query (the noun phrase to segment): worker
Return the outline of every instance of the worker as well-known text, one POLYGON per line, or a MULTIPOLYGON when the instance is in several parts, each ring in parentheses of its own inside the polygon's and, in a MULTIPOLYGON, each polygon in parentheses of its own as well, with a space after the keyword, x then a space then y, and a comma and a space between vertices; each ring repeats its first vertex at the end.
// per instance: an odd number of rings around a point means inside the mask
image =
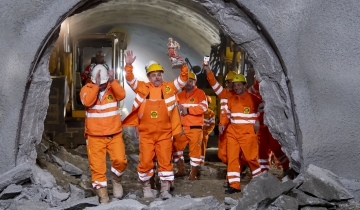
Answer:
POLYGON ((113 194, 115 198, 121 198, 123 195, 123 189, 121 183, 121 177, 127 165, 127 160, 125 156, 125 152, 124 143, 122 137, 122 127, 118 103, 125 98, 125 91, 118 81, 114 79, 114 70, 108 70, 106 65, 100 64, 95 66, 91 71, 91 77, 92 83, 88 83, 81 88, 80 95, 81 101, 85 108, 86 113, 85 124, 85 135, 87 139, 87 149, 89 162, 92 175, 92 185, 96 190, 100 203, 108 203, 109 199, 107 189, 106 166, 106 150, 109 154, 112 162, 111 170, 112 174, 113 194))
POLYGON ((203 136, 201 148, 201 165, 204 165, 205 161, 206 150, 209 137, 210 134, 213 130, 215 126, 215 116, 213 111, 211 110, 209 106, 212 102, 212 100, 210 96, 205 96, 207 97, 208 107, 207 111, 204 114, 204 119, 203 136))
POLYGON ((188 78, 188 69, 186 64, 181 67, 180 76, 172 82, 164 82, 163 77, 164 69, 157 63, 151 64, 147 69, 146 73, 150 82, 139 81, 134 77, 132 64, 136 58, 131 51, 127 51, 125 57, 126 66, 125 67, 127 82, 136 93, 136 97, 133 104, 134 109, 123 121, 123 126, 137 126, 140 138, 140 146, 139 162, 137 170, 138 174, 143 186, 144 198, 155 197, 151 191, 150 180, 154 173, 154 157, 157 156, 158 166, 158 174, 161 183, 160 196, 164 200, 172 197, 169 192, 171 183, 174 179, 173 166, 171 162, 172 150, 172 136, 176 135, 182 132, 180 116, 176 102, 175 89, 177 89, 176 85, 185 84, 188 78))
MULTIPOLYGON (((216 80, 216 79, 209 66, 207 65, 203 65, 203 69, 205 69, 207 74, 207 79, 210 85, 213 89, 216 95, 219 97, 220 101, 220 110, 222 110, 226 105, 229 98, 234 94, 232 80, 236 74, 235 72, 231 71, 226 75, 225 80, 226 89, 221 86, 216 80)), ((226 147, 226 129, 225 127, 225 132, 221 135, 219 135, 218 144, 218 156, 221 161, 225 164, 227 164, 226 147)))
POLYGON ((189 145, 189 151, 191 170, 189 177, 189 180, 194 181, 201 161, 201 150, 203 134, 204 118, 204 113, 208 110, 208 105, 206 95, 203 90, 197 88, 195 84, 196 84, 196 76, 193 72, 189 72, 189 78, 185 86, 183 91, 178 94, 179 102, 179 107, 181 115, 181 120, 184 131, 183 135, 178 135, 174 136, 173 149, 173 159, 177 166, 177 172, 175 173, 175 177, 180 177, 185 175, 185 166, 184 162, 183 151, 188 143, 189 145))
POLYGON ((255 76, 255 81, 253 85, 248 89, 248 92, 255 95, 262 100, 258 110, 260 114, 259 120, 260 122, 260 129, 258 133, 259 153, 259 162, 261 166, 261 171, 269 171, 270 163, 269 165, 270 155, 272 151, 279 162, 283 170, 283 176, 287 175, 290 171, 289 164, 289 160, 285 153, 282 151, 281 146, 277 140, 273 138, 268 128, 264 123, 264 109, 265 103, 262 99, 259 89, 259 83, 255 76))
POLYGON ((240 163, 240 154, 242 153, 252 172, 252 177, 258 176, 261 172, 260 165, 258 161, 258 148, 256 131, 257 133, 260 128, 260 123, 258 119, 258 106, 261 102, 260 99, 246 91, 246 80, 244 76, 240 74, 236 74, 232 80, 235 93, 228 101, 227 107, 221 110, 221 116, 219 126, 219 132, 223 133, 226 126, 228 123, 227 134, 227 150, 228 162, 227 175, 230 187, 224 192, 227 194, 232 194, 241 191, 240 184, 240 174, 242 167, 240 163))
MULTIPOLYGON (((224 109, 227 105, 228 99, 236 93, 233 91, 233 87, 232 80, 236 74, 235 72, 231 71, 228 72, 225 78, 225 82, 226 88, 224 88, 217 82, 215 77, 210 68, 208 65, 203 64, 203 69, 206 69, 207 79, 210 85, 213 89, 216 95, 219 97, 220 101, 220 110, 224 109)), ((225 164, 227 165, 227 161, 226 134, 227 126, 226 128, 225 126, 223 134, 219 134, 218 143, 218 156, 221 161, 225 164)), ((226 188, 230 187, 229 186, 227 179, 226 179, 223 185, 226 188)))
POLYGON ((96 58, 96 64, 105 64, 106 63, 104 59, 105 55, 100 49, 99 52, 98 50, 95 56, 96 58))

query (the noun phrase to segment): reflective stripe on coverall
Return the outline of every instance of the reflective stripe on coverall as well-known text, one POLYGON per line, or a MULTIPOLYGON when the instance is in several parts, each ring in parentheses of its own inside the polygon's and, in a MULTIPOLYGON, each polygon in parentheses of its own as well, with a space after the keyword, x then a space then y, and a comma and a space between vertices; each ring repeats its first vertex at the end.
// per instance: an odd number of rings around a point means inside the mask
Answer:
POLYGON ((177 162, 180 158, 183 159, 183 151, 189 142, 189 149, 190 163, 192 166, 196 166, 200 165, 201 161, 201 147, 203 135, 203 131, 202 128, 204 124, 204 117, 203 115, 208 108, 207 98, 206 97, 205 92, 195 86, 192 92, 188 93, 184 90, 178 94, 179 102, 184 108, 188 109, 188 114, 181 117, 182 124, 184 129, 184 133, 182 136, 178 135, 174 136, 173 149, 173 154, 174 162, 177 162))
MULTIPOLYGON (((234 91, 229 91, 228 89, 224 88, 217 82, 215 77, 211 71, 207 74, 207 79, 210 85, 220 100, 220 110, 225 109, 227 109, 227 104, 228 100, 231 96, 235 94, 234 91)), ((227 128, 226 126, 222 135, 219 134, 218 145, 218 156, 221 161, 225 164, 227 164, 227 159, 226 138, 227 128)))
POLYGON ((125 151, 122 136, 122 129, 119 108, 118 110, 117 102, 125 98, 125 91, 118 82, 116 79, 112 82, 107 84, 107 87, 104 94, 100 100, 98 96, 99 94, 99 87, 91 82, 87 84, 81 89, 80 98, 86 110, 85 127, 85 136, 87 136, 87 142, 88 156, 92 177, 92 184, 95 189, 107 186, 106 171, 106 151, 108 151, 112 162, 111 171, 118 176, 121 176, 127 165, 127 160, 125 156, 125 151))
MULTIPOLYGON (((261 166, 261 170, 264 171, 268 171, 270 166, 269 161, 270 163, 270 154, 269 150, 271 150, 279 161, 281 166, 282 166, 283 170, 285 170, 289 168, 289 160, 285 153, 281 150, 281 146, 277 140, 273 138, 268 128, 264 123, 264 108, 265 102, 263 102, 259 105, 258 110, 260 114, 259 118, 260 124, 260 131, 256 134, 258 134, 259 154, 259 162, 261 166)), ((260 99, 262 100, 262 98, 259 91, 259 84, 257 80, 255 80, 255 83, 249 88, 248 92, 256 96, 260 99)))
POLYGON ((213 130, 215 126, 215 117, 214 112, 210 109, 208 109, 204 114, 204 119, 203 136, 201 148, 201 165, 204 165, 206 152, 207 144, 209 137, 209 135, 213 130))
POLYGON ((231 188, 240 189, 240 174, 241 170, 240 165, 240 152, 242 154, 249 165, 253 178, 262 172, 258 161, 258 151, 257 136, 254 130, 254 125, 258 117, 257 108, 260 100, 246 91, 242 96, 235 95, 229 99, 227 111, 222 110, 220 125, 225 125, 229 122, 228 113, 230 113, 230 123, 228 127, 227 138, 227 150, 228 160, 227 177, 231 188))

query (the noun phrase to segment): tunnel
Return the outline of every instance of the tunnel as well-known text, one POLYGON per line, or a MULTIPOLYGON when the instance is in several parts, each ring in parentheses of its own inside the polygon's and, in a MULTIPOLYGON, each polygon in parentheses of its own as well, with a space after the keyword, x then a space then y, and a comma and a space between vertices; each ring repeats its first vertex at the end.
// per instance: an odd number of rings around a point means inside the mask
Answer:
MULTIPOLYGON (((166 45, 168 36, 178 40, 181 46, 179 53, 189 58, 190 63, 200 65, 204 55, 209 54, 210 46, 220 41, 219 32, 221 30, 246 52, 260 82, 261 95, 266 102, 265 121, 274 137, 279 141, 291 162, 291 167, 300 174, 311 163, 316 164, 332 171, 347 180, 355 180, 359 175, 359 153, 358 130, 354 128, 360 123, 356 109, 360 106, 358 100, 351 99, 359 73, 353 68, 359 62, 351 56, 344 58, 345 50, 335 50, 344 46, 357 55, 356 47, 352 46, 353 35, 359 31, 352 26, 360 21, 353 18, 354 11, 350 10, 350 20, 342 16, 341 12, 352 7, 360 8, 358 3, 317 2, 304 2, 300 3, 293 1, 277 7, 276 3, 266 3, 259 1, 227 1, 213 0, 207 1, 193 0, 177 1, 146 0, 80 1, 69 0, 60 2, 46 1, 22 4, 8 1, 2 10, 7 20, 17 20, 13 25, 4 21, 3 26, 9 30, 0 37, 4 49, 1 53, 2 72, 1 95, 8 100, 0 101, 1 131, 2 141, 0 166, 0 173, 4 173, 25 163, 33 165, 36 158, 35 145, 40 141, 44 126, 51 82, 48 65, 54 45, 67 23, 71 33, 89 33, 96 32, 105 33, 115 27, 126 29, 129 36, 128 47, 139 57, 135 66, 139 71, 139 79, 145 79, 144 65, 149 60, 156 60, 170 70, 165 73, 165 80, 175 79, 177 72, 172 69, 166 55, 166 45), (335 35, 329 29, 346 27, 352 29, 335 35), (341 17, 336 21, 328 23, 325 19, 335 13, 341 17), (340 69, 347 65, 354 76, 347 74, 339 74, 340 69), (329 86, 339 84, 336 79, 347 81, 346 88, 329 86), (314 14, 311 9, 316 10, 327 9, 320 15, 314 14), (330 110, 338 110, 333 117, 329 119, 330 110), (20 9, 13 13, 14 8, 29 8, 27 13, 20 9), (337 63, 340 53, 343 60, 337 63), (346 39, 342 35, 350 35, 346 39)), ((125 101, 124 116, 131 105, 134 95, 125 83, 128 95, 125 101)))

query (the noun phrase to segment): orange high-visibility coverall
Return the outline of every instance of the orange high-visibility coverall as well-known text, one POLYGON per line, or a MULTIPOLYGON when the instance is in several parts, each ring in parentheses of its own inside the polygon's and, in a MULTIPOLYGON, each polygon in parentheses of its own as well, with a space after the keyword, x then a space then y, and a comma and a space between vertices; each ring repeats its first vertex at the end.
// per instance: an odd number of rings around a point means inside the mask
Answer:
MULTIPOLYGON (((258 110, 260 114, 259 118, 260 124, 260 129, 258 133, 257 132, 258 137, 259 151, 259 162, 261 166, 261 170, 264 171, 268 171, 270 166, 269 163, 270 155, 269 150, 271 150, 280 163, 281 167, 282 165, 283 170, 285 170, 289 168, 289 160, 285 153, 281 150, 281 146, 277 140, 273 138, 268 128, 264 123, 264 108, 265 102, 262 101, 262 102, 259 106, 258 110)), ((256 79, 254 85, 249 88, 248 92, 255 95, 261 100, 263 99, 262 98, 259 91, 259 84, 257 80, 256 79)))
POLYGON ((240 190, 240 174, 241 170, 240 161, 240 154, 242 151, 242 154, 249 165, 252 172, 252 176, 254 177, 261 173, 260 166, 258 160, 258 150, 257 137, 253 127, 258 117, 257 108, 261 101, 255 96, 246 91, 242 96, 236 95, 232 96, 228 101, 228 108, 221 111, 221 119, 219 125, 225 125, 229 123, 227 135, 227 151, 228 161, 227 176, 230 186, 231 187, 240 190))
MULTIPOLYGON (((142 81, 136 81, 132 72, 132 66, 127 65, 125 66, 126 74, 126 81, 134 81, 129 84, 137 94, 133 104, 133 111, 123 120, 123 126, 138 126, 140 137, 140 149, 138 171, 139 179, 144 182, 149 180, 154 174, 154 164, 153 160, 156 155, 159 166, 158 173, 160 180, 174 181, 173 166, 171 163, 172 149, 172 136, 173 136, 182 132, 180 116, 176 103, 176 86, 175 82, 164 82, 159 87, 155 87, 152 83, 146 83, 142 81)), ((181 75, 176 81, 180 78, 184 85, 187 80, 188 68, 184 65, 181 69, 181 75)))
POLYGON ((117 102, 123 100, 125 97, 125 89, 115 80, 108 84, 104 94, 100 100, 99 95, 99 87, 91 82, 82 87, 80 94, 80 98, 83 104, 86 108, 85 129, 85 135, 87 138, 87 146, 89 163, 92 174, 92 186, 97 189, 107 186, 106 171, 106 151, 108 151, 112 164, 111 171, 118 176, 122 175, 127 165, 127 160, 125 156, 125 150, 122 135, 122 126, 117 102))
POLYGON ((210 109, 208 109, 204 114, 204 119, 203 136, 201 148, 201 158, 202 160, 201 165, 204 165, 206 152, 207 144, 209 137, 209 135, 213 130, 215 126, 215 117, 214 112, 210 109))
MULTIPOLYGON (((213 89, 216 94, 220 99, 220 110, 221 110, 227 107, 227 103, 229 98, 235 94, 235 92, 233 91, 229 91, 228 89, 224 88, 217 82, 215 77, 211 71, 207 74, 207 79, 210 85, 213 89)), ((218 156, 221 161, 225 164, 227 164, 227 156, 226 151, 227 153, 226 143, 226 139, 227 129, 226 127, 222 135, 219 134, 218 145, 218 156)))
POLYGON ((184 108, 188 110, 188 114, 181 117, 182 124, 184 129, 184 133, 182 136, 178 135, 174 136, 173 149, 173 154, 174 162, 177 162, 180 158, 183 159, 183 151, 189 142, 189 148, 190 164, 195 167, 201 164, 201 147, 203 135, 204 115, 205 111, 208 109, 208 105, 206 96, 205 92, 195 86, 193 90, 189 94, 184 90, 178 94, 179 102, 184 108))

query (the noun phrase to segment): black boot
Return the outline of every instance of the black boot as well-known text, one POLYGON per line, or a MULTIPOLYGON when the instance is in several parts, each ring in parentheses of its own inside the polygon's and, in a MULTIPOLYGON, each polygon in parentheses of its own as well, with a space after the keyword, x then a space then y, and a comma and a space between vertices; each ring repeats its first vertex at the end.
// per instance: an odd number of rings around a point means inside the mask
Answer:
POLYGON ((230 187, 229 188, 225 190, 225 194, 232 194, 241 192, 242 191, 237 189, 230 187))

